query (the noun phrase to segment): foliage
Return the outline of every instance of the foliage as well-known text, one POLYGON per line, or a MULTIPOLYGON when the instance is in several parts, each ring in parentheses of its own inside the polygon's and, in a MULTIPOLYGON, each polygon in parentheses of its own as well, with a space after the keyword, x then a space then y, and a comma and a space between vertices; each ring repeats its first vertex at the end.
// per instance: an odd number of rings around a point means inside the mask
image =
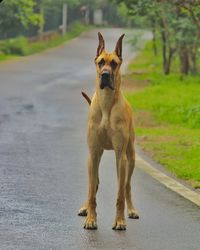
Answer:
POLYGON ((118 5, 118 12, 122 19, 123 23, 124 23, 129 26, 131 20, 130 19, 128 15, 129 10, 128 9, 126 5, 122 2, 118 5))
POLYGON ((153 158, 164 166, 178 177, 189 181, 195 187, 200 187, 200 156, 199 152, 200 144, 200 88, 198 75, 192 75, 181 77, 177 72, 178 68, 174 61, 172 66, 173 70, 170 75, 166 76, 162 73, 162 59, 160 53, 156 56, 152 53, 152 42, 149 42, 143 51, 138 55, 129 68, 132 81, 140 83, 143 81, 150 83, 144 89, 137 92, 127 92, 126 96, 133 108, 136 121, 136 133, 139 143, 153 158))
POLYGON ((77 36, 89 28, 77 22, 70 27, 70 31, 64 36, 59 35, 58 33, 51 39, 47 41, 37 41, 32 43, 28 42, 28 39, 24 37, 19 37, 2 41, 0 41, 0 51, 4 53, 0 55, 0 61, 10 58, 9 57, 8 55, 18 55, 22 56, 29 55, 35 53, 40 52, 48 48, 54 47, 73 38, 77 36))
POLYGON ((5 54, 11 54, 20 55, 24 55, 28 54, 28 42, 26 38, 24 37, 20 37, 13 39, 9 39, 1 43, 0 48, 1 51, 5 54))
POLYGON ((129 15, 137 19, 142 17, 146 18, 142 20, 145 21, 146 27, 150 27, 152 29, 153 37, 153 42, 154 53, 157 54, 157 42, 159 39, 162 43, 162 50, 163 70, 165 74, 169 74, 171 70, 171 66, 172 62, 175 58, 179 58, 180 70, 181 74, 196 73, 197 69, 197 65, 198 49, 200 45, 200 6, 199 1, 195 0, 191 1, 185 0, 139 0, 141 1, 133 0, 115 0, 121 3, 121 2, 126 4, 129 11, 129 15))
POLYGON ((5 55, 0 52, 0 62, 3 61, 13 59, 17 57, 13 55, 5 55))
POLYGON ((20 1, 12 0, 6 0, 1 3, 0 8, 0 24, 1 30, 6 33, 9 28, 13 26, 17 28, 20 24, 26 28, 27 28, 31 25, 36 25, 40 22, 41 16, 40 14, 34 12, 34 8, 36 4, 34 0, 18 0, 20 1))
POLYGON ((111 23, 115 25, 122 25, 127 23, 126 17, 122 18, 119 15, 120 11, 117 11, 117 6, 108 0, 39 0, 4 0, 0 5, 0 39, 4 39, 13 38, 21 35, 29 37, 40 36, 41 38, 45 31, 49 31, 61 29, 62 27, 64 4, 67 4, 67 27, 74 22, 77 21, 87 24, 93 24, 94 18, 93 12, 97 9, 101 8, 103 12, 104 25, 108 25, 111 23))

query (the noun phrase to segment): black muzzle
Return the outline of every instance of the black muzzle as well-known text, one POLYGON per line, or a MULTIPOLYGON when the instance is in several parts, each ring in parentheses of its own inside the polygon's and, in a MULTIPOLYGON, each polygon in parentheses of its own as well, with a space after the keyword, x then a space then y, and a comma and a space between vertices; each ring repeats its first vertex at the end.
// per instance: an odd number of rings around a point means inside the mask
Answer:
POLYGON ((102 72, 100 79, 100 88, 103 89, 106 87, 110 88, 110 89, 114 90, 113 82, 113 78, 109 71, 106 71, 106 70, 102 72))

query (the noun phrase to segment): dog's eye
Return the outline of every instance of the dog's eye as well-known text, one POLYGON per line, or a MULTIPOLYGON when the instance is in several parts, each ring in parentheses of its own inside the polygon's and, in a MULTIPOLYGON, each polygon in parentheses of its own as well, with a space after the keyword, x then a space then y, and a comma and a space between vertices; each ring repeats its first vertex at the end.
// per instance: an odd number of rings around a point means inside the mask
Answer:
POLYGON ((111 68, 114 70, 117 66, 117 64, 115 60, 112 60, 110 64, 111 68))
POLYGON ((99 63, 98 61, 98 64, 99 68, 103 67, 105 63, 104 59, 101 59, 99 63))

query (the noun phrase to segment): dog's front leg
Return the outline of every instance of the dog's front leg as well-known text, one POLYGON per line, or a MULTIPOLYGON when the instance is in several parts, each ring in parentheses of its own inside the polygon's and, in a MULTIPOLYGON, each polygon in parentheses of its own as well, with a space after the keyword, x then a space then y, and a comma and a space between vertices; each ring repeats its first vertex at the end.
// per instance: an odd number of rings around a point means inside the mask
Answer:
POLYGON ((89 187, 88 193, 87 210, 87 216, 84 224, 84 228, 87 229, 97 229, 97 225, 96 216, 97 218, 96 209, 96 194, 98 186, 98 181, 99 183, 98 176, 98 172, 99 164, 103 151, 103 150, 99 152, 90 152, 90 154, 88 160, 88 167, 89 187))
POLYGON ((116 151, 116 157, 117 169, 118 185, 118 189, 116 207, 116 217, 114 222, 113 229, 118 230, 125 230, 126 228, 126 223, 124 214, 125 204, 125 188, 126 162, 126 156, 125 152, 123 153, 116 151))

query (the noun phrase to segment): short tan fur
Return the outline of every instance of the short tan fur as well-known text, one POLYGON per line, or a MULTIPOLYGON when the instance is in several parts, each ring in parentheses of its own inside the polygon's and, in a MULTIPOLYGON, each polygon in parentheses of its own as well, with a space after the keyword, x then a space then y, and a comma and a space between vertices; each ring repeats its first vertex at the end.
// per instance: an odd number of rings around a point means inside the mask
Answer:
POLYGON ((135 165, 134 135, 133 124, 132 109, 124 97, 121 90, 121 78, 120 67, 122 63, 122 41, 124 34, 118 39, 116 46, 113 52, 109 53, 105 51, 105 42, 101 33, 98 33, 99 43, 95 60, 96 68, 96 89, 90 104, 90 99, 85 93, 83 94, 90 105, 88 122, 87 139, 89 149, 88 166, 88 176, 89 180, 88 191, 88 197, 86 201, 79 211, 79 215, 83 216, 87 216, 84 225, 85 229, 97 229, 96 198, 96 194, 98 189, 99 179, 98 174, 100 161, 104 150, 114 150, 116 158, 117 177, 118 183, 116 206, 116 213, 114 223, 112 228, 116 230, 126 230, 126 222, 124 214, 125 206, 125 201, 126 201, 129 218, 139 218, 138 214, 135 208, 134 209, 131 193, 131 178, 135 165))

